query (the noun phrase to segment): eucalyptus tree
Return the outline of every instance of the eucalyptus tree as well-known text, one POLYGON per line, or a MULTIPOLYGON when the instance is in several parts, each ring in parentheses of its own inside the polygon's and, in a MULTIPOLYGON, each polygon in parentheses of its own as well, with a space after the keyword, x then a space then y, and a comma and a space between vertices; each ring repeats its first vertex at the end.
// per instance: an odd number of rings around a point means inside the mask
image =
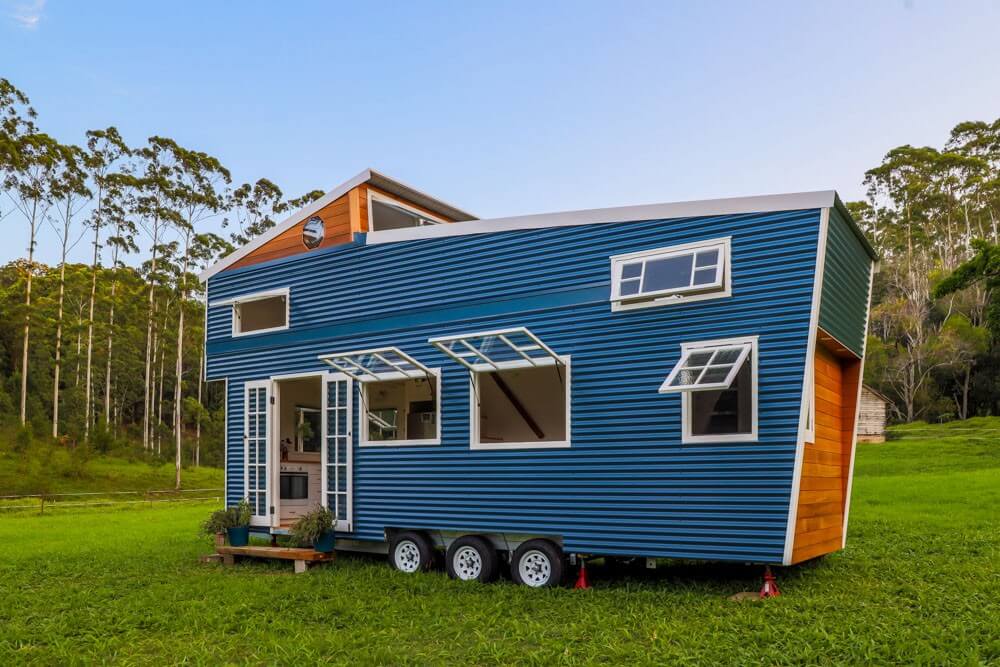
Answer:
POLYGON ((108 299, 108 321, 106 347, 104 398, 104 422, 106 427, 112 423, 112 372, 116 309, 120 272, 125 266, 122 260, 123 255, 140 251, 135 240, 138 229, 128 213, 136 207, 131 203, 134 195, 129 184, 130 179, 120 173, 117 178, 109 179, 102 204, 102 208, 109 224, 113 225, 115 231, 107 238, 106 243, 111 249, 110 269, 111 273, 110 295, 108 299))
MULTIPOLYGON (((11 172, 18 171, 26 167, 21 152, 21 141, 23 136, 34 131, 35 110, 30 106, 30 101, 26 95, 10 83, 7 79, 0 77, 0 183, 2 183, 11 172)), ((0 219, 4 218, 0 211, 0 219)))
POLYGON ((7 171, 4 177, 3 186, 14 206, 24 217, 29 227, 29 240, 25 270, 24 323, 23 327, 20 400, 20 422, 24 426, 27 417, 26 413, 29 369, 29 351, 32 307, 31 300, 32 280, 35 273, 34 256, 39 228, 55 199, 55 177, 65 157, 65 150, 56 140, 46 134, 37 131, 33 123, 26 120, 24 127, 26 132, 17 138, 15 147, 18 157, 18 168, 7 171))
POLYGON ((157 265, 162 246, 162 236, 167 226, 184 222, 173 205, 176 187, 171 141, 156 136, 149 138, 147 145, 134 153, 141 162, 137 175, 128 179, 128 183, 136 188, 134 212, 140 225, 150 238, 150 261, 147 308, 147 324, 144 383, 143 445, 148 451, 150 444, 152 407, 155 401, 151 384, 155 359, 153 344, 154 327, 156 316, 156 294, 158 284, 162 283, 157 265))
POLYGON ((220 213, 227 199, 222 189, 231 181, 230 172, 216 159, 204 153, 183 148, 171 140, 164 140, 164 146, 173 153, 176 187, 173 199, 180 212, 179 220, 175 224, 183 239, 181 259, 177 282, 178 290, 178 307, 174 394, 175 478, 176 487, 180 488, 181 480, 183 424, 182 419, 183 362, 185 324, 185 313, 191 279, 189 269, 193 261, 203 258, 205 247, 213 250, 219 245, 207 237, 197 233, 197 227, 208 218, 220 213))
POLYGON ((87 338, 85 376, 84 437, 89 437, 92 411, 92 374, 95 307, 96 303, 98 274, 100 269, 101 232, 104 225, 115 224, 120 209, 115 206, 106 206, 107 192, 112 191, 111 197, 113 201, 116 189, 121 187, 115 169, 123 158, 127 157, 130 151, 115 127, 111 126, 103 130, 92 130, 87 132, 87 147, 83 162, 95 191, 95 200, 89 224, 93 231, 93 251, 91 267, 91 281, 87 322, 87 338))
POLYGON ((60 240, 61 248, 56 327, 52 419, 52 438, 59 436, 59 415, 60 379, 62 360, 63 319, 65 298, 66 258, 68 250, 76 243, 72 241, 74 219, 88 203, 92 194, 87 185, 87 175, 83 168, 83 151, 77 146, 60 146, 61 159, 53 176, 52 189, 59 225, 52 225, 60 240))

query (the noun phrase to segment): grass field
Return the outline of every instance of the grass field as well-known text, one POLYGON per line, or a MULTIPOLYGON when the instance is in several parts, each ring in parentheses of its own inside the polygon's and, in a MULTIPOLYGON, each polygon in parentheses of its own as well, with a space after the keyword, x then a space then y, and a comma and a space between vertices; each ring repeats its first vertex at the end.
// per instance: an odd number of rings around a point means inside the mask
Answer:
POLYGON ((0 664, 105 662, 132 663, 217 663, 482 664, 521 662, 539 664, 986 664, 1000 662, 1000 456, 999 419, 972 423, 979 431, 911 427, 900 441, 860 447, 847 550, 820 561, 778 572, 782 597, 762 602, 730 602, 727 595, 759 587, 760 568, 668 562, 632 578, 612 578, 595 567, 592 591, 531 590, 504 583, 486 586, 459 584, 438 573, 406 577, 390 570, 382 558, 343 556, 334 564, 294 577, 290 565, 242 564, 230 569, 195 562, 211 546, 195 532, 207 505, 0 518, 0 664))

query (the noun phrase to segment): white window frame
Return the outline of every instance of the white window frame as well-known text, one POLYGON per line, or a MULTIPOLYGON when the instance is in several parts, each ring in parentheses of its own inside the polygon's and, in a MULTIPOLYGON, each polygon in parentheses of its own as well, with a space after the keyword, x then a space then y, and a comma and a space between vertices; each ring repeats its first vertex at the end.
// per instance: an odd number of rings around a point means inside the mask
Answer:
POLYGON ((524 326, 504 329, 458 335, 443 336, 431 338, 427 341, 444 354, 473 372, 549 366, 561 363, 561 357, 524 326), (496 337, 510 349, 519 355, 521 359, 495 360, 467 343, 468 339, 496 337), (532 341, 532 346, 520 348, 509 340, 509 336, 517 334, 526 337, 532 341), (462 342, 469 351, 459 355, 451 349, 449 343, 462 342), (538 350, 544 352, 546 356, 532 356, 527 353, 538 350), (470 358, 475 363, 470 363, 470 358))
MULTIPOLYGON (((557 358, 564 374, 565 392, 565 439, 560 441, 528 442, 480 442, 480 431, 479 396, 480 378, 482 374, 516 369, 531 368, 535 366, 521 364, 513 366, 488 367, 470 371, 470 450, 514 450, 570 448, 572 443, 571 428, 572 385, 571 380, 571 358, 568 354, 557 358)), ((554 367, 558 365, 553 363, 542 367, 554 367)))
POLYGON ((682 444, 741 442, 758 442, 758 426, 759 404, 758 379, 759 375, 759 336, 753 336, 732 338, 693 342, 686 342, 681 344, 681 355, 693 348, 708 348, 750 343, 751 347, 749 357, 751 364, 751 429, 750 433, 727 434, 693 435, 691 429, 692 408, 690 395, 691 391, 681 391, 681 400, 682 444))
MULTIPOLYGON (((387 381, 397 381, 401 379, 416 379, 411 377, 389 377, 359 382, 359 389, 361 393, 360 432, 359 446, 364 447, 426 446, 435 446, 441 444, 441 419, 442 413, 441 368, 428 368, 430 375, 434 378, 435 386, 434 394, 436 423, 436 434, 435 438, 395 440, 383 440, 373 441, 369 439, 369 419, 368 414, 370 410, 369 395, 368 391, 370 386, 387 381)), ((430 379, 426 374, 424 378, 430 379)))
POLYGON ((290 323, 290 291, 288 287, 283 288, 247 294, 212 302, 209 307, 231 306, 231 337, 238 337, 283 331, 289 329, 290 323), (245 303, 283 296, 285 300, 285 324, 281 326, 262 329, 246 332, 241 331, 239 325, 240 319, 238 313, 239 306, 245 303))
MULTIPOLYGON (((446 224, 446 221, 434 215, 416 208, 412 205, 383 194, 375 192, 369 187, 367 189, 368 231, 380 231, 373 229, 373 209, 372 205, 373 201, 380 201, 406 210, 418 217, 426 220, 434 224, 446 224)), ((391 230, 381 230, 384 231, 393 231, 391 230)))
POLYGON ((611 256, 611 292, 610 299, 612 311, 616 312, 728 297, 732 295, 731 274, 731 236, 730 236, 611 256), (722 275, 717 277, 718 288, 702 286, 675 288, 642 294, 621 296, 620 292, 621 276, 624 265, 641 260, 658 259, 690 254, 715 247, 720 248, 720 261, 718 268, 722 275))

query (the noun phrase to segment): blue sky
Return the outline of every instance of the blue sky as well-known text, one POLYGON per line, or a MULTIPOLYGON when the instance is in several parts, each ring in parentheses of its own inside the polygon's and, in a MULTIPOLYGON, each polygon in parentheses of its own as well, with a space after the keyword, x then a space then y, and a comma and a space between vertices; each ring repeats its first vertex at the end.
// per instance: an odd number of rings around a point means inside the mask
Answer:
MULTIPOLYGON (((158 133, 217 156, 240 182, 268 176, 291 195, 315 188, 329 189, 369 165, 483 217, 678 200, 835 188, 847 199, 863 197, 861 179, 888 149, 903 143, 940 145, 957 121, 1000 117, 1000 3, 989 1, 882 0, 873 2, 543 2, 463 3, 93 2, 0 0, 0 73, 30 95, 42 128, 66 142, 80 142, 86 129, 116 124, 132 145, 158 133)), ((22 255, 27 242, 25 223, 13 215, 4 219, 0 263, 22 255)), ((44 233, 38 255, 47 262, 58 256, 52 234, 44 233)), ((81 242, 73 257, 85 259, 88 248, 81 242)))

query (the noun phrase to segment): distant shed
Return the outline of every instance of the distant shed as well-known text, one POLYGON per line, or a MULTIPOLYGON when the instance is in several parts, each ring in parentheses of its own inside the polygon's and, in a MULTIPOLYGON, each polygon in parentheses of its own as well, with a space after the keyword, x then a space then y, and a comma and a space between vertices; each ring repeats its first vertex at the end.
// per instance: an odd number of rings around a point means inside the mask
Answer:
POLYGON ((858 441, 880 443, 885 441, 885 430, 890 399, 867 385, 863 385, 861 393, 858 429, 858 441))

